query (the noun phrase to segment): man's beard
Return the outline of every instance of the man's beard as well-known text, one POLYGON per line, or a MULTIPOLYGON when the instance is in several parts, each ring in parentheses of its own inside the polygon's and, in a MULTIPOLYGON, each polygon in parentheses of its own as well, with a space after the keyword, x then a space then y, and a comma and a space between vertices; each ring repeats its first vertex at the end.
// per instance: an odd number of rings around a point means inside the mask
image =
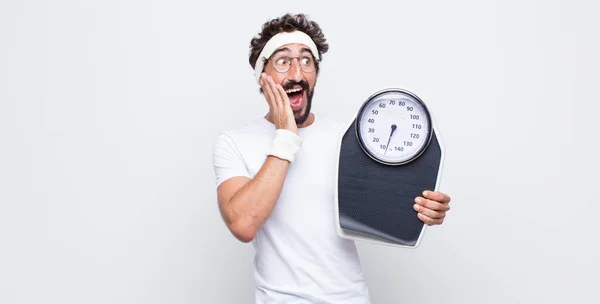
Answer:
POLYGON ((294 116, 296 124, 299 125, 303 124, 308 119, 311 110, 312 100, 314 93, 314 88, 311 90, 309 90, 309 86, 307 82, 303 80, 299 82, 288 82, 281 86, 286 90, 290 89, 297 85, 301 86, 303 89, 302 93, 306 92, 307 98, 306 103, 304 108, 294 112, 294 116))
POLYGON ((310 114, 311 109, 312 99, 314 93, 314 89, 311 91, 307 91, 307 99, 306 104, 304 108, 299 110, 298 112, 294 111, 294 117, 297 125, 300 125, 304 123, 308 118, 310 114))
MULTIPOLYGON (((293 111, 294 116, 296 124, 299 125, 303 124, 308 119, 311 110, 312 100, 314 93, 314 86, 312 90, 309 90, 309 86, 307 82, 303 80, 299 82, 289 82, 282 86, 284 90, 290 89, 294 87, 295 85, 299 85, 303 88, 303 92, 307 92, 307 99, 306 104, 304 108, 297 111, 293 111)), ((264 94, 262 87, 259 90, 260 94, 264 94)))

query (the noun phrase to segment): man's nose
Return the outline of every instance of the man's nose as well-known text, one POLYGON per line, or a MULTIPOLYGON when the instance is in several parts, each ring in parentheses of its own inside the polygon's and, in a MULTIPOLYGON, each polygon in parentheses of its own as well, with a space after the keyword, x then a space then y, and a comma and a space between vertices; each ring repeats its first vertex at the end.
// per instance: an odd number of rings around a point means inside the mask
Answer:
POLYGON ((299 82, 302 78, 302 73, 298 59, 292 59, 290 68, 288 72, 288 79, 299 82))

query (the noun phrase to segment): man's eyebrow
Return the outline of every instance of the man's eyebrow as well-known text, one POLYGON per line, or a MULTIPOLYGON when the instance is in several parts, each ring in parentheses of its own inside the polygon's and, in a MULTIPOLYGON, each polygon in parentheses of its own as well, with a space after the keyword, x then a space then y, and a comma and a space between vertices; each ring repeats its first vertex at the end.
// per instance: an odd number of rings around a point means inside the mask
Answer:
MULTIPOLYGON (((276 54, 285 51, 289 51, 291 50, 287 47, 282 47, 276 50, 272 53, 271 57, 275 56, 276 54)), ((301 53, 303 53, 307 52, 314 56, 314 55, 310 49, 306 47, 302 47, 304 48, 301 48, 301 53)))
POLYGON ((310 55, 314 55, 313 56, 315 55, 311 53, 313 52, 309 49, 310 48, 304 47, 300 50, 303 52, 308 52, 312 54, 310 55))
POLYGON ((280 48, 274 51, 271 55, 271 57, 277 54, 278 53, 285 51, 289 51, 291 50, 287 47, 283 47, 281 48, 280 48))

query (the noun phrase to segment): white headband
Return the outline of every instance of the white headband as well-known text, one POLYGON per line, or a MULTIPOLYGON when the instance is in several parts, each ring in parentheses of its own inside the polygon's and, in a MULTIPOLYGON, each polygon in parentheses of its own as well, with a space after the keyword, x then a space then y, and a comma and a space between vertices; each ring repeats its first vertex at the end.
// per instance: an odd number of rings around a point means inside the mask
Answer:
POLYGON ((313 41, 308 35, 301 31, 295 31, 291 32, 281 32, 275 35, 268 41, 263 49, 260 54, 255 64, 255 76, 258 83, 264 67, 264 60, 268 59, 272 55, 275 50, 284 45, 291 43, 298 43, 306 45, 312 52, 314 57, 318 56, 318 49, 313 41))

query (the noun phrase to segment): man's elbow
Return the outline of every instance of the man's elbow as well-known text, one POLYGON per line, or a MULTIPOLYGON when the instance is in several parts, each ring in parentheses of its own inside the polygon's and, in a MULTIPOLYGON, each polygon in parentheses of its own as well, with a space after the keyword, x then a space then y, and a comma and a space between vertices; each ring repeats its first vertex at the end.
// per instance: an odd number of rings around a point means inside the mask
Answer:
POLYGON ((244 243, 248 243, 252 241, 254 239, 256 232, 256 228, 255 230, 251 223, 247 223, 238 222, 236 223, 231 224, 229 228, 232 234, 240 241, 244 243))

